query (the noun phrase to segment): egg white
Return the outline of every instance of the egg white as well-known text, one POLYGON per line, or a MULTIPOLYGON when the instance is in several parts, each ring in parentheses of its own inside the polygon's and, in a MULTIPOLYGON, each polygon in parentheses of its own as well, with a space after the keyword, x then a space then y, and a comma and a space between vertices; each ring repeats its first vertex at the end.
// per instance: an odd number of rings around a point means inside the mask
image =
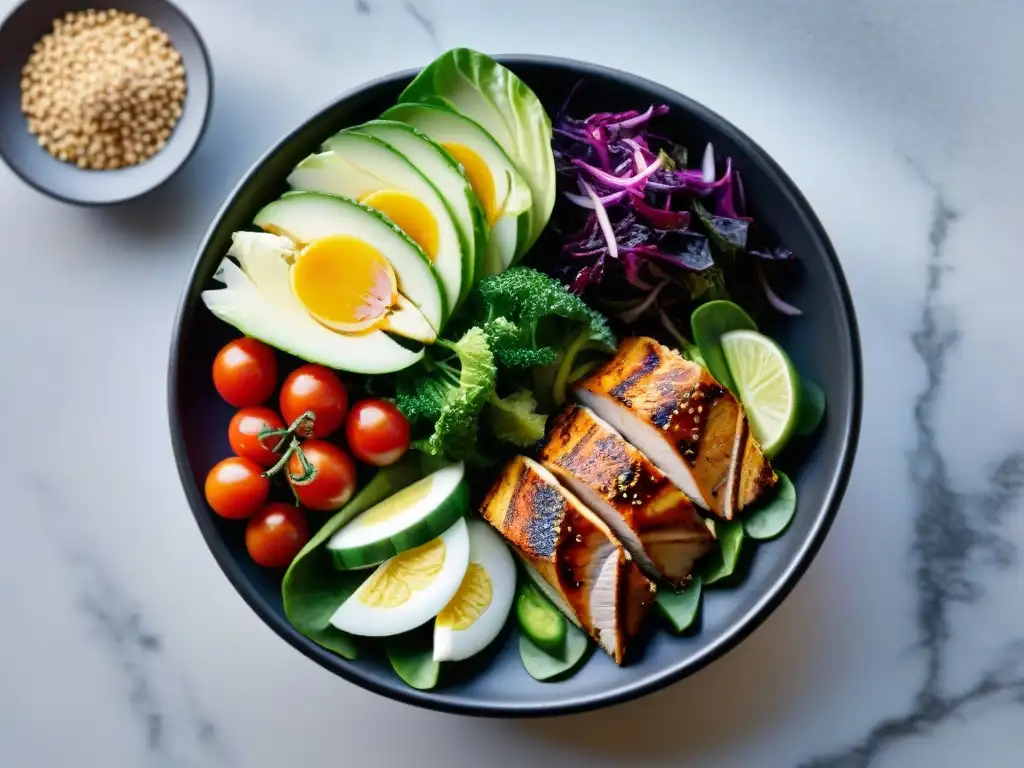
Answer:
POLYGON ((514 598, 516 583, 516 571, 513 557, 501 537, 485 521, 473 519, 468 524, 470 548, 469 562, 478 564, 486 573, 491 583, 491 603, 469 627, 460 630, 435 624, 433 651, 435 661, 457 661, 466 659, 484 650, 500 633, 508 617, 514 598))
MULTIPOLYGON (((436 616, 448 603, 457 591, 467 570, 470 557, 470 539, 465 519, 461 518, 439 537, 445 546, 445 559, 440 571, 430 584, 423 589, 416 591, 401 605, 393 607, 367 605, 361 600, 373 576, 353 593, 331 617, 330 622, 336 628, 353 635, 372 637, 381 637, 399 634, 413 629, 426 623, 436 616)), ((378 570, 387 567, 393 558, 378 566, 378 570)))

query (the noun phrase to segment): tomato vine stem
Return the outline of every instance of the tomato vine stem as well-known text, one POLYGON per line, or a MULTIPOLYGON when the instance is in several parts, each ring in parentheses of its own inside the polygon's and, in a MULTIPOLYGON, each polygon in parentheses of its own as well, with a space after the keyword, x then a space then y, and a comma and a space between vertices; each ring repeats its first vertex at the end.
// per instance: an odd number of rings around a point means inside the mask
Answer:
POLYGON ((301 474, 294 474, 286 471, 286 476, 292 486, 308 485, 317 477, 317 469, 308 459, 302 449, 298 439, 293 436, 288 448, 277 462, 262 474, 266 477, 271 477, 287 466, 293 456, 297 456, 302 470, 301 474))
MULTIPOLYGON (((271 450, 278 454, 287 442, 288 447, 274 465, 263 472, 263 476, 270 478, 286 467, 294 455, 298 458, 302 473, 293 473, 286 471, 286 476, 294 493, 295 486, 309 485, 318 475, 316 468, 306 456, 296 435, 307 437, 312 434, 315 417, 314 411, 307 410, 297 418, 285 429, 264 429, 256 437, 264 447, 268 447, 266 441, 273 437, 280 438, 271 450)), ((296 493, 296 504, 299 498, 296 493)))
POLYGON ((269 449, 275 453, 280 452, 290 438, 297 434, 302 437, 311 437, 315 420, 315 412, 308 410, 296 418, 286 429, 267 429, 261 430, 257 437, 262 446, 270 448, 265 441, 272 437, 280 437, 275 446, 269 449))

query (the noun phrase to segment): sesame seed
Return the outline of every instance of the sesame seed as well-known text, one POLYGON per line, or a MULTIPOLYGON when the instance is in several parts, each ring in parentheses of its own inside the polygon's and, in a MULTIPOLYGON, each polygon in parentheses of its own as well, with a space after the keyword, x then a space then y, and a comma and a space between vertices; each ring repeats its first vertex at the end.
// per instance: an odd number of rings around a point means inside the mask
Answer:
POLYGON ((52 31, 37 42, 21 73, 21 104, 30 132, 38 136, 40 145, 57 159, 90 169, 115 169, 143 162, 161 150, 181 116, 187 84, 180 56, 165 33, 143 18, 113 10, 87 11, 69 13, 54 22, 52 31), (140 47, 138 40, 144 35, 147 41, 140 47))

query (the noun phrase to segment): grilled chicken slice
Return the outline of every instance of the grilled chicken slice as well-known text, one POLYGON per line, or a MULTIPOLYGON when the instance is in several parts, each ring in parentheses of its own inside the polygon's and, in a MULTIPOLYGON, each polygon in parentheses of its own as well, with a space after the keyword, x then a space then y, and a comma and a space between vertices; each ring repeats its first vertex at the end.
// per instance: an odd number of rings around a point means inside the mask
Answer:
POLYGON ((640 566, 650 575, 662 577, 677 587, 685 583, 696 561, 710 549, 713 538, 691 501, 642 453, 587 407, 570 404, 556 418, 540 451, 539 458, 548 469, 607 524, 640 566))
POLYGON ((640 631, 645 615, 655 596, 655 586, 643 574, 606 525, 558 482, 550 472, 532 459, 518 456, 507 463, 482 503, 481 514, 517 549, 520 556, 540 574, 562 601, 575 615, 569 617, 580 626, 619 664, 623 663, 630 643, 640 631))
POLYGON ((623 339, 616 356, 585 379, 577 383, 574 395, 649 457, 694 503, 728 521, 762 496, 778 479, 750 432, 748 421, 740 403, 703 368, 648 337, 623 339))

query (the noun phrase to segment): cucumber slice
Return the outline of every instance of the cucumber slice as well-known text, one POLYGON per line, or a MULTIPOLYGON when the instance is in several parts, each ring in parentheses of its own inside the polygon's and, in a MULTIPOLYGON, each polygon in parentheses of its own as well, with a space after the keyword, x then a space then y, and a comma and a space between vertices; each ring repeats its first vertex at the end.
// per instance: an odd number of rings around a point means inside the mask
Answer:
POLYGON ((469 492, 464 480, 464 466, 461 462, 447 466, 404 488, 361 514, 333 535, 326 545, 336 567, 343 570, 361 568, 379 564, 404 551, 423 545, 446 531, 467 511, 469 504, 469 492))
POLYGON ((564 647, 567 631, 567 622, 565 616, 530 583, 522 583, 519 589, 516 601, 516 615, 520 630, 538 647, 548 652, 557 653, 564 647))
POLYGON ((540 591, 547 598, 577 627, 582 628, 581 624, 574 611, 534 567, 528 562, 520 556, 520 562, 523 567, 525 572, 534 584, 540 591))

